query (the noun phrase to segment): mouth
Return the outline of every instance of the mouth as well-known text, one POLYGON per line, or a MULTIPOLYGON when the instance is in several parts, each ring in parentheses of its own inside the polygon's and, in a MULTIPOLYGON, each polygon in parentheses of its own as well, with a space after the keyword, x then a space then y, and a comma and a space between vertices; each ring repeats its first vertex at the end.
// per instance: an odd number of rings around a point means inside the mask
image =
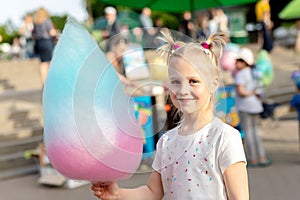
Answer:
POLYGON ((191 101, 195 100, 195 98, 178 98, 177 100, 181 102, 184 102, 191 101))

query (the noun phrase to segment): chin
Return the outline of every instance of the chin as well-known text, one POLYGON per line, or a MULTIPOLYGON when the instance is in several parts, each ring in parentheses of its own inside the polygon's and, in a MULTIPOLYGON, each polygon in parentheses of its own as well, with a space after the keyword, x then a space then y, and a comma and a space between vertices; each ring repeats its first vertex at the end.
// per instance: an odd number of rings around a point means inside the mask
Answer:
POLYGON ((181 108, 180 106, 180 111, 185 114, 192 114, 196 112, 199 112, 200 109, 196 107, 192 106, 186 107, 188 106, 182 106, 181 108))

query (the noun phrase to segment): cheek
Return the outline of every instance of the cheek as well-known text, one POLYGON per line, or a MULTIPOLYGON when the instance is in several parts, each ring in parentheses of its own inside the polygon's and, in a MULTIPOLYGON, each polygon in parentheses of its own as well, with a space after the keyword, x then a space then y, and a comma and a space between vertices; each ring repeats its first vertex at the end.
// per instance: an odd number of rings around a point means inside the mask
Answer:
POLYGON ((176 96, 173 92, 169 92, 169 95, 172 102, 174 106, 178 109, 179 109, 179 104, 177 100, 176 96))
POLYGON ((236 67, 237 69, 241 69, 242 67, 241 63, 240 62, 236 62, 236 67))
POLYGON ((204 102, 209 101, 210 97, 210 94, 208 88, 201 88, 203 89, 194 90, 192 93, 194 97, 202 102, 204 102))

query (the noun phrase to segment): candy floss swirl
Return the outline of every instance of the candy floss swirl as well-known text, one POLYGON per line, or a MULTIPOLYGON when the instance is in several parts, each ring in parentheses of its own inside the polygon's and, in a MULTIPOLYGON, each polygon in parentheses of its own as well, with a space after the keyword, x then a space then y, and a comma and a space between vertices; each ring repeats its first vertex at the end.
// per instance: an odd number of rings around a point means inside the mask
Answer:
POLYGON ((143 140, 142 140, 139 126, 135 120, 133 104, 132 100, 124 94, 124 86, 120 83, 114 68, 105 56, 88 32, 79 24, 69 19, 56 46, 43 93, 44 131, 44 140, 46 148, 46 152, 53 167, 64 176, 74 179, 96 181, 106 181, 123 179, 127 178, 136 171, 141 161, 143 140))

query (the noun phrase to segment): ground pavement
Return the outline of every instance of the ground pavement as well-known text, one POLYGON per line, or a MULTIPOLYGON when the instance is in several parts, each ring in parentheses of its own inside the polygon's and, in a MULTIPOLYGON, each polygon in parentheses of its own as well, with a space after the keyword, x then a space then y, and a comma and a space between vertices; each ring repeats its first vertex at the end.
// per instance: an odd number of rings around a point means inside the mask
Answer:
MULTIPOLYGON (((260 131, 268 156, 273 159, 273 164, 271 166, 264 168, 248 168, 250 193, 251 200, 295 200, 299 199, 300 193, 299 187, 300 179, 300 157, 298 139, 298 133, 297 129, 298 123, 294 114, 287 116, 282 116, 277 122, 269 121, 265 122, 260 125, 260 131)), ((60 200, 73 199, 71 200, 95 199, 92 194, 89 184, 74 189, 70 189, 55 187, 51 187, 38 184, 38 174, 33 174, 31 175, 18 177, 11 179, 0 181, 0 188, 1 200, 19 200, 23 199, 36 200, 60 200)), ((129 179, 128 180, 120 181, 120 185, 124 187, 134 187, 146 183, 149 173, 139 172, 129 179)))

